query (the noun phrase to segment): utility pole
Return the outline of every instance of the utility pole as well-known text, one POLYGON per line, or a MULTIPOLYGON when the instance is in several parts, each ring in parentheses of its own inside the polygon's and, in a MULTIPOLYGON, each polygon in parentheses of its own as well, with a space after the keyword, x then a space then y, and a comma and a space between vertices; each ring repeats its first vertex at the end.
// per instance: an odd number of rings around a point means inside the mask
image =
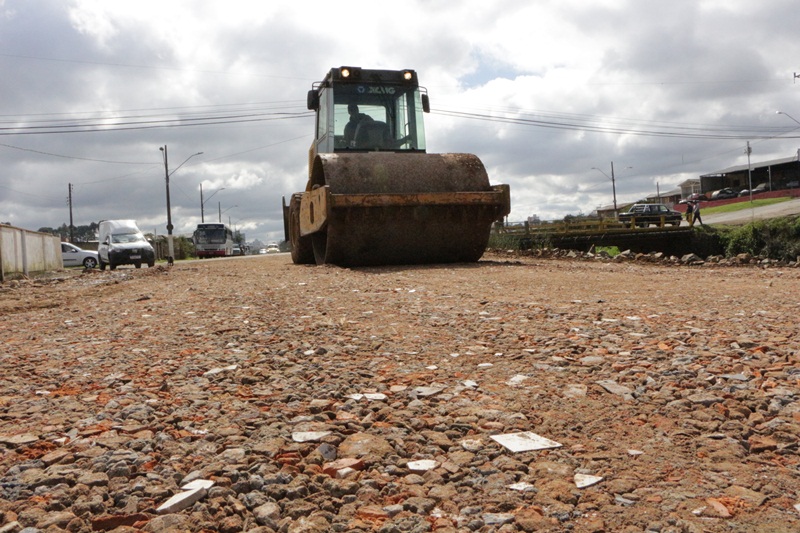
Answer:
POLYGON ((165 171, 166 195, 167 219, 167 225, 166 227, 168 235, 168 255, 167 259, 169 264, 173 264, 174 258, 173 227, 171 217, 170 195, 169 182, 169 178, 167 145, 165 145, 159 149, 162 151, 165 171))
POLYGON ((611 163, 611 179, 612 183, 613 201, 614 205, 615 219, 617 216, 617 202, 615 184, 615 178, 613 160, 611 163))
POLYGON ((69 242, 74 244, 74 234, 73 227, 74 229, 73 216, 73 207, 72 194, 73 186, 70 182, 68 185, 68 193, 69 215, 69 242))
POLYGON ((750 146, 750 142, 747 141, 745 153, 746 153, 748 161, 748 175, 749 191, 750 201, 752 205, 753 199, 752 184, 751 161, 751 154, 752 150, 750 146))

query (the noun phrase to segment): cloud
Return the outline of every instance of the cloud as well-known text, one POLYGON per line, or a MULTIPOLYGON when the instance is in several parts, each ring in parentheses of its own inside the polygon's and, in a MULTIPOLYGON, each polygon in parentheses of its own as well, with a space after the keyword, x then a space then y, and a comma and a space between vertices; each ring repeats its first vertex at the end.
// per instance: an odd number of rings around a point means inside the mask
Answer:
POLYGON ((166 232, 165 170, 159 147, 169 146, 169 172, 192 154, 201 151, 171 177, 172 214, 177 233, 189 233, 201 217, 199 184, 210 193, 223 187, 205 208, 224 212, 252 237, 267 242, 283 239, 281 198, 304 188, 314 121, 305 108, 305 93, 332 67, 347 64, 373 68, 415 68, 431 97, 433 112, 425 118, 429 152, 474 152, 484 161, 493 183, 511 184, 513 221, 535 214, 548 219, 590 210, 611 203, 610 181, 593 167, 609 172, 612 160, 618 170, 617 197, 633 200, 712 170, 743 162, 744 143, 752 141, 754 161, 790 155, 797 150, 796 123, 773 113, 779 108, 799 118, 797 86, 791 82, 800 50, 792 24, 797 6, 787 0, 770 1, 769 9, 742 0, 647 2, 629 0, 520 2, 512 0, 451 2, 414 0, 384 10, 365 0, 336 4, 325 2, 161 1, 41 0, 0 2, 0 66, 7 75, 0 80, 0 220, 33 229, 67 222, 67 186, 72 183, 76 224, 118 217, 138 219, 143 227, 166 232))

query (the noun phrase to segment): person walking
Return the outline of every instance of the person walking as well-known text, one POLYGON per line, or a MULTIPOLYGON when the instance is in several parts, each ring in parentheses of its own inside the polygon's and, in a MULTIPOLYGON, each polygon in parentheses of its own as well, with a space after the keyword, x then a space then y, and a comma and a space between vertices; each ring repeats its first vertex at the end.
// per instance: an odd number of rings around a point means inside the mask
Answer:
POLYGON ((693 225, 693 203, 691 202, 687 202, 686 215, 686 220, 689 225, 693 225))
POLYGON ((704 225, 703 224, 700 213, 700 202, 698 201, 694 203, 693 208, 693 218, 691 224, 690 222, 690 226, 693 226, 695 222, 697 222, 701 225, 704 225))

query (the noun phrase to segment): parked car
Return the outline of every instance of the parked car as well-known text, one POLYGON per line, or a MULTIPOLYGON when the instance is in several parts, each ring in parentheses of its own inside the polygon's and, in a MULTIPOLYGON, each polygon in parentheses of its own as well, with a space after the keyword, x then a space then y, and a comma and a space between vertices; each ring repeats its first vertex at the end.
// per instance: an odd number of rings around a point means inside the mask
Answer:
POLYGON ((794 188, 800 186, 800 181, 795 180, 787 183, 786 186, 788 188, 794 188))
POLYGON ((769 191, 769 184, 767 183, 761 183, 754 187, 752 191, 754 195, 755 194, 769 191))
POLYGON ((639 227, 647 227, 652 224, 661 225, 663 220, 663 225, 668 225, 679 226, 682 219, 682 214, 669 208, 663 204, 635 204, 626 212, 619 214, 618 219, 627 225, 634 224, 639 227))
POLYGON ((85 268, 95 268, 98 264, 98 254, 96 251, 84 250, 72 244, 63 242, 61 244, 63 267, 82 266, 85 268))
POLYGON ((704 194, 700 193, 693 193, 686 199, 689 201, 695 202, 696 201, 708 201, 708 197, 704 194))
MULTIPOLYGON (((750 194, 750 190, 748 189, 742 189, 738 194, 739 197, 749 196, 750 194)), ((754 192, 755 194, 755 191, 754 192)))
POLYGON ((280 251, 279 245, 276 243, 271 243, 267 245, 266 249, 266 253, 279 253, 280 251))
POLYGON ((687 204, 691 202, 708 201, 708 197, 704 194, 698 193, 693 193, 686 198, 682 199, 677 203, 682 204, 687 204))
POLYGON ((718 200, 734 198, 738 198, 738 193, 730 188, 723 188, 712 193, 711 198, 713 200, 718 200))

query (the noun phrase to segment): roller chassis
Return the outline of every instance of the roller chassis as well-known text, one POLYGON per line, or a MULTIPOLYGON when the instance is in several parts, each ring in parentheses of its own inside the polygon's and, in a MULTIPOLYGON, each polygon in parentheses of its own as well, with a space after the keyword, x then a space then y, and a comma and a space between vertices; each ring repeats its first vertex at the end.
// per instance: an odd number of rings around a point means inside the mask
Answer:
POLYGON ((492 224, 509 213, 510 193, 507 185, 490 185, 484 166, 476 156, 469 154, 426 154, 421 112, 429 109, 427 94, 421 94, 414 71, 372 71, 343 67, 333 70, 308 93, 309 108, 317 111, 318 120, 317 135, 309 153, 309 178, 304 192, 296 193, 283 205, 286 240, 291 243, 294 264, 333 264, 344 266, 470 262, 479 260, 486 248, 492 224), (345 106, 351 113, 354 103, 371 112, 369 132, 382 132, 378 137, 358 138, 361 127, 356 128, 356 140, 345 142, 342 123, 335 120, 345 106))

